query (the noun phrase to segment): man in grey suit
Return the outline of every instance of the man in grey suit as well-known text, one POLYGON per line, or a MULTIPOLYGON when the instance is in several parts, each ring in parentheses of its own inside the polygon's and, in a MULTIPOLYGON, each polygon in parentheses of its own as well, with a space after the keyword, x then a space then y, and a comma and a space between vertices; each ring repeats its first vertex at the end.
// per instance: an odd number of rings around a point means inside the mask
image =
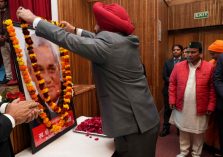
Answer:
POLYGON ((37 17, 30 11, 21 7, 17 11, 17 16, 26 21, 33 24, 36 34, 53 42, 92 61, 94 77, 100 106, 102 121, 102 126, 104 133, 110 137, 114 137, 116 150, 112 157, 155 157, 155 150, 159 127, 159 117, 152 95, 151 95, 140 58, 139 53, 139 41, 137 37, 133 35, 131 35, 134 30, 134 28, 127 13, 124 8, 116 4, 107 5, 97 1, 93 6, 93 11, 97 21, 96 30, 96 34, 73 27, 64 21, 65 28, 63 29, 53 25, 37 17))

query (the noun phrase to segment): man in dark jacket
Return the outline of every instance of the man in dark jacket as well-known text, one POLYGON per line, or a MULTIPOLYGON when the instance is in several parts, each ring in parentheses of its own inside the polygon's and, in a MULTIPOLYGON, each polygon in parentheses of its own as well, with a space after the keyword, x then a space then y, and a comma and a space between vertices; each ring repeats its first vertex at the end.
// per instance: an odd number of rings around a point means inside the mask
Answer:
POLYGON ((161 132, 160 131, 160 136, 163 137, 169 134, 170 126, 169 120, 172 110, 169 106, 169 101, 168 96, 169 98, 168 92, 169 82, 169 78, 173 69, 174 65, 179 62, 183 60, 182 56, 183 48, 182 46, 178 44, 174 44, 172 47, 172 58, 169 59, 165 62, 163 70, 163 75, 164 85, 163 89, 164 107, 164 117, 163 128, 161 132))
POLYGON ((21 7, 17 11, 17 16, 30 23, 33 23, 34 28, 36 28, 36 34, 53 42, 92 61, 96 87, 101 111, 102 121, 102 127, 105 134, 115 138, 115 146, 116 150, 113 157, 155 157, 155 151, 157 138, 159 127, 159 116, 150 91, 148 85, 140 58, 139 53, 139 41, 137 37, 131 34, 135 30, 128 15, 124 8, 116 4, 107 5, 97 1, 93 6, 93 10, 97 23, 96 28, 97 32, 96 34, 73 27, 72 33, 66 31, 45 21, 38 18, 29 11, 21 7), (77 36, 74 32, 78 34, 77 36))
POLYGON ((13 103, 4 103, 0 101, 0 156, 3 157, 14 157, 14 155, 10 139, 10 134, 15 125, 21 124, 25 122, 29 122, 38 117, 39 110, 37 108, 37 103, 33 101, 19 101, 19 99, 17 99, 12 102, 13 103))
POLYGON ((220 144, 220 148, 221 156, 223 156, 223 115, 222 117, 223 113, 223 54, 221 54, 218 59, 217 62, 216 68, 214 74, 214 83, 216 91, 216 117, 218 125, 219 130, 220 144))

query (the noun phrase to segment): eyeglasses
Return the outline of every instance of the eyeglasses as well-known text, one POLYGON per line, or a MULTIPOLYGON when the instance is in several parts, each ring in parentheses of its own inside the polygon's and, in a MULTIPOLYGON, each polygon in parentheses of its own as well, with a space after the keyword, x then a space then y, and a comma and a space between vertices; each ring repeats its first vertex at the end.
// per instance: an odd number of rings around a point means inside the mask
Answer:
POLYGON ((59 71, 59 66, 56 64, 51 64, 46 67, 42 66, 43 65, 38 65, 38 70, 43 74, 45 74, 47 72, 49 74, 54 74, 59 71))

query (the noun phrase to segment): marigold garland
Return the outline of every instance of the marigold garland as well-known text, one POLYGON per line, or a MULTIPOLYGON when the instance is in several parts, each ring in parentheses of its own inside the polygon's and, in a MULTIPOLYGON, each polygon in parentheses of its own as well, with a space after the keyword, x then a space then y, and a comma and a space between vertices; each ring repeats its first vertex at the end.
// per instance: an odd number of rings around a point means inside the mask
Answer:
MULTIPOLYGON (((50 131, 55 133, 60 131, 68 119, 68 116, 69 104, 72 97, 72 82, 71 71, 70 67, 69 60, 68 50, 65 49, 61 47, 59 48, 60 52, 61 63, 62 69, 63 80, 65 88, 62 92, 63 92, 63 104, 62 109, 53 102, 48 94, 49 89, 45 87, 45 81, 41 75, 40 71, 38 70, 37 63, 37 59, 32 46, 33 42, 30 36, 28 28, 28 24, 24 21, 22 21, 21 26, 27 46, 28 53, 30 58, 35 75, 38 81, 39 88, 41 89, 41 93, 43 94, 45 102, 50 106, 53 111, 59 114, 60 118, 59 122, 55 124, 52 124, 52 123, 47 116, 47 114, 43 111, 44 107, 39 103, 38 107, 42 111, 39 115, 45 125, 50 131)), ((32 81, 30 77, 28 69, 22 57, 23 56, 22 51, 21 47, 20 49, 19 41, 16 36, 15 30, 11 19, 7 19, 9 20, 4 21, 4 23, 7 27, 6 26, 11 41, 13 45, 15 52, 17 56, 17 61, 19 65, 19 68, 22 74, 22 76, 26 85, 26 87, 31 97, 34 101, 39 102, 38 95, 37 97, 36 90, 32 84, 32 81)), ((51 22, 57 26, 61 26, 56 22, 51 22)))

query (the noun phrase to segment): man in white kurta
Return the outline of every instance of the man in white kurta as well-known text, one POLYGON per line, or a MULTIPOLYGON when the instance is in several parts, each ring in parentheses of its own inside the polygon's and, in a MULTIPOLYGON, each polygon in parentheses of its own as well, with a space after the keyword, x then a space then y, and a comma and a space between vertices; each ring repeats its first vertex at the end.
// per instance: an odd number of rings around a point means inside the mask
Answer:
MULTIPOLYGON (((197 93, 196 85, 198 78, 196 80, 196 72, 197 68, 201 66, 202 62, 200 53, 199 53, 198 49, 189 49, 191 50, 187 52, 189 57, 187 63, 189 69, 188 78, 184 78, 187 80, 186 85, 184 92, 183 99, 183 105, 182 110, 173 110, 172 115, 170 121, 176 125, 179 128, 180 132, 180 154, 177 155, 177 157, 184 157, 188 155, 189 153, 189 149, 192 142, 192 156, 195 157, 200 157, 201 155, 204 139, 203 140, 204 133, 207 128, 208 124, 208 115, 206 114, 198 115, 197 108, 197 97, 196 93, 197 93)), ((180 92, 176 90, 176 95, 180 92)))
POLYGON ((200 65, 201 61, 199 61, 197 65, 189 64, 189 74, 187 83, 184 96, 184 101, 183 108, 182 112, 181 112, 177 110, 172 111, 174 112, 172 116, 174 122, 177 127, 179 128, 180 132, 181 155, 176 156, 179 157, 183 157, 189 154, 190 143, 190 139, 194 140, 193 141, 192 152, 192 156, 195 157, 200 156, 201 152, 202 152, 203 140, 203 134, 207 128, 208 124, 208 120, 207 115, 198 116, 196 110, 196 81, 195 74, 196 68, 200 65))

